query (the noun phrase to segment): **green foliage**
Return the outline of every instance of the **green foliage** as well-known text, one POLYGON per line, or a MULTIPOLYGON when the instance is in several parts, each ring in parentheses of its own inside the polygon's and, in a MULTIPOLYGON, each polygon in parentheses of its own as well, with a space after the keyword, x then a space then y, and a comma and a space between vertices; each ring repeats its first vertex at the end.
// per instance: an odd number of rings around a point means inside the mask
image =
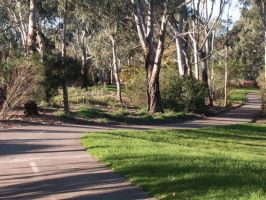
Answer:
POLYGON ((171 81, 168 87, 163 90, 162 93, 162 97, 165 109, 166 108, 171 109, 177 111, 187 111, 204 112, 206 108, 205 103, 205 99, 207 95, 207 91, 205 86, 203 84, 192 77, 187 77, 180 79, 178 78, 174 79, 170 79, 171 81))
POLYGON ((264 62, 263 54, 264 50, 264 33, 263 26, 259 12, 259 9, 255 6, 253 6, 249 9, 243 9, 241 18, 234 27, 233 31, 237 32, 237 39, 233 47, 233 51, 232 56, 238 62, 242 62, 242 77, 246 80, 256 80, 259 71, 262 67, 264 62))
POLYGON ((153 194, 156 198, 164 200, 185 199, 219 199, 223 200, 238 199, 252 199, 261 200, 266 199, 266 160, 265 156, 266 126, 248 124, 246 125, 238 125, 226 127, 219 127, 202 129, 184 130, 131 131, 120 131, 89 133, 83 137, 82 142, 89 152, 108 165, 114 170, 122 175, 145 190, 153 194))
POLYGON ((207 90, 205 86, 203 84, 192 77, 187 77, 189 78, 186 78, 182 81, 183 85, 182 92, 183 90, 183 99, 184 107, 186 111, 196 111, 203 112, 205 109, 205 99, 207 95, 207 90))
POLYGON ((65 59, 64 66, 60 55, 48 55, 46 59, 45 60, 42 71, 42 77, 39 78, 43 81, 41 81, 41 85, 44 96, 44 99, 48 102, 50 102, 51 98, 57 94, 58 93, 58 89, 62 86, 64 77, 68 82, 68 83, 72 83, 72 84, 78 80, 80 76, 81 69, 81 65, 74 59, 72 57, 68 57, 68 55, 65 59))
MULTIPOLYGON (((186 77, 182 79, 179 78, 178 72, 175 66, 170 66, 161 68, 160 83, 163 104, 166 109, 177 111, 177 112, 182 111, 204 112, 206 108, 205 103, 205 97, 207 96, 207 92, 206 88, 203 84, 192 77, 186 77)), ((147 103, 146 84, 146 74, 144 70, 137 70, 132 73, 135 77, 131 77, 125 76, 130 80, 126 86, 126 94, 130 99, 133 104, 143 107, 147 103)))

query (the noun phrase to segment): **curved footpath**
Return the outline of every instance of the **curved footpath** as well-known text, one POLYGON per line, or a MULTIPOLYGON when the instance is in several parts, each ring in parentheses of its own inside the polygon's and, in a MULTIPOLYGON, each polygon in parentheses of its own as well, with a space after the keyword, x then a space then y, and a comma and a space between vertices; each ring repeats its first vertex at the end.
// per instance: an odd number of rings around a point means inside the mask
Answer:
POLYGON ((65 124, 57 126, 28 126, 16 128, 12 128, 4 131, 0 131, 0 200, 34 200, 40 199, 47 200, 145 200, 152 199, 149 194, 143 191, 139 188, 131 184, 122 177, 98 162, 81 147, 80 142, 80 138, 84 132, 101 131, 105 130, 120 129, 181 128, 197 128, 222 125, 228 125, 251 122, 259 114, 261 105, 259 95, 255 94, 248 94, 248 103, 240 107, 220 114, 213 117, 208 117, 203 119, 172 124, 153 126, 110 126, 106 127, 65 124))

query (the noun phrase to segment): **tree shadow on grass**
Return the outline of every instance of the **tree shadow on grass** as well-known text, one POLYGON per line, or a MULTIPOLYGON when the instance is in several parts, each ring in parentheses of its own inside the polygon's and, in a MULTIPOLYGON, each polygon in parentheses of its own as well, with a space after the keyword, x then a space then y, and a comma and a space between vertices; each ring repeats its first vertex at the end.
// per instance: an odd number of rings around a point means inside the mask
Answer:
POLYGON ((118 156, 110 159, 113 164, 114 162, 113 169, 117 167, 117 171, 132 180, 132 181, 146 190, 156 195, 163 194, 169 197, 164 199, 185 199, 185 197, 193 199, 203 199, 208 196, 208 193, 212 190, 215 196, 215 191, 220 191, 224 197, 232 196, 232 199, 239 198, 240 196, 247 197, 250 192, 255 192, 261 190, 266 192, 266 168, 260 168, 257 166, 262 166, 262 162, 255 162, 251 163, 235 159, 221 158, 216 158, 209 156, 200 156, 202 157, 184 155, 182 156, 170 156, 167 154, 162 154, 160 155, 151 155, 141 156, 135 155, 130 158, 128 156, 118 156), (185 196, 183 198, 176 198, 170 195, 174 193, 185 196), (114 164, 118 162, 124 162, 123 166, 117 165, 114 164), (231 191, 231 195, 226 194, 231 191))
POLYGON ((73 114, 75 115, 74 116, 80 117, 89 120, 99 120, 103 119, 107 120, 107 123, 124 124, 148 125, 153 125, 159 123, 164 123, 181 122, 189 119, 190 120, 199 118, 199 117, 182 113, 170 114, 168 115, 162 114, 159 116, 152 116, 145 113, 146 114, 140 113, 130 113, 122 110, 117 112, 108 112, 108 111, 91 108, 85 108, 87 109, 82 109, 73 114))
POLYGON ((262 195, 262 199, 266 199, 266 170, 265 159, 261 156, 266 150, 266 127, 257 127, 250 125, 237 125, 226 127, 220 127, 207 129, 160 131, 129 131, 101 132, 89 137, 93 140, 99 141, 94 144, 89 145, 96 148, 89 148, 98 154, 102 155, 101 159, 105 162, 111 163, 112 168, 146 190, 165 199, 204 199, 208 198, 215 199, 238 199, 242 197, 249 199, 251 194, 262 195), (248 149, 246 145, 257 148, 248 149), (246 154, 253 158, 245 158, 246 154))

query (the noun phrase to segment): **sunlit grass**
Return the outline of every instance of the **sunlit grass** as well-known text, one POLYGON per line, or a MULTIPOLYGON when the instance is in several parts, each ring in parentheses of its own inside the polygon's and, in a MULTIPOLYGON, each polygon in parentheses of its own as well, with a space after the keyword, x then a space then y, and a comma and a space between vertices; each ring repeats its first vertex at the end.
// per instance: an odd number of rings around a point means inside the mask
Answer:
POLYGON ((242 88, 238 89, 231 89, 229 93, 229 99, 231 103, 246 103, 247 101, 247 97, 245 96, 249 93, 259 93, 260 91, 260 89, 258 88, 242 88))
MULTIPOLYGON (((95 86, 93 87, 89 87, 88 90, 75 87, 69 87, 68 89, 68 93, 69 103, 75 105, 79 105, 104 106, 108 107, 109 106, 119 106, 119 103, 114 99, 115 93, 115 87, 113 86, 99 87, 101 86, 95 86)), ((59 94, 55 96, 52 100, 53 104, 62 105, 63 103, 63 97, 62 90, 59 90, 59 94)))
POLYGON ((150 192, 157 198, 166 200, 179 199, 254 199, 266 199, 266 126, 256 125, 238 125, 236 126, 188 130, 169 130, 147 131, 119 131, 90 133, 83 137, 82 141, 88 151, 120 173, 139 186, 150 192))

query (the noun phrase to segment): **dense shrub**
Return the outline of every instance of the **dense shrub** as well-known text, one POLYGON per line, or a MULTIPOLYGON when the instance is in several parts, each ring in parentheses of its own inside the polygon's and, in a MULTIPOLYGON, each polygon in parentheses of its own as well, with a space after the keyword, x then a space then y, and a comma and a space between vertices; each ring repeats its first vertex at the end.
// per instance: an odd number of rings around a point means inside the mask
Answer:
POLYGON ((224 80, 220 80, 214 79, 215 80, 211 80, 210 85, 211 96, 213 101, 215 105, 223 105, 224 103, 225 88, 224 87, 224 80))
MULTIPOLYGON (((179 78, 178 71, 175 66, 170 66, 166 67, 162 67, 160 77, 160 86, 163 104, 165 109, 169 109, 175 111, 187 111, 204 112, 205 108, 205 99, 207 95, 207 91, 205 86, 202 83, 191 77, 187 77, 182 79, 179 78)), ((134 71, 134 76, 127 78, 126 91, 126 96, 128 96, 133 104, 144 107, 147 103, 146 84, 146 77, 144 69, 138 71, 134 71)))
POLYGON ((76 60, 72 58, 67 56, 65 61, 65 65, 66 66, 62 65, 62 59, 60 55, 48 55, 43 65, 42 74, 39 79, 41 80, 40 83, 41 88, 40 89, 40 94, 43 94, 43 99, 48 102, 50 102, 51 98, 57 94, 58 94, 58 90, 61 86, 62 87, 64 76, 67 81, 69 83, 73 85, 79 78, 80 77, 81 65, 76 60))
POLYGON ((201 83, 192 77, 188 77, 181 79, 177 79, 170 85, 162 91, 162 97, 164 105, 165 108, 170 109, 176 111, 185 111, 204 112, 206 108, 205 103, 205 99, 207 95, 207 91, 205 86, 201 83))

